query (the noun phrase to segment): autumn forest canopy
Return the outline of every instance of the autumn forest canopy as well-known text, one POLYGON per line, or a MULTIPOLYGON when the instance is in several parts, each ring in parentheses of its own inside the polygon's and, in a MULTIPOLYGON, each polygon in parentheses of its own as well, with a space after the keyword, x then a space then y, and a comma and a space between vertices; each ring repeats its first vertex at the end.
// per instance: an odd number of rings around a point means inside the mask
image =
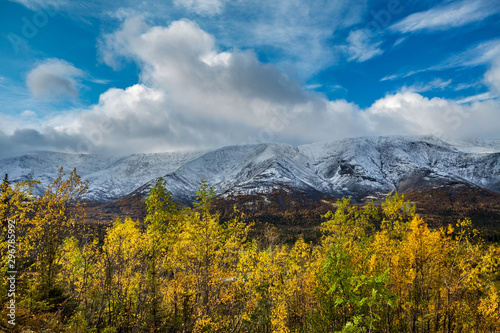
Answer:
POLYGON ((103 229, 86 220, 81 198, 88 186, 74 170, 67 175, 61 167, 57 178, 41 197, 32 196, 33 182, 10 183, 6 176, 0 188, 0 216, 2 223, 1 249, 2 254, 0 296, 2 304, 0 329, 20 332, 28 328, 37 332, 357 332, 488 332, 500 330, 500 245, 484 240, 467 217, 445 227, 431 228, 403 195, 391 194, 380 204, 353 205, 348 198, 338 200, 336 208, 323 215, 321 240, 311 244, 300 238, 292 244, 284 244, 271 228, 260 238, 250 237, 253 226, 236 208, 231 219, 222 220, 212 205, 216 193, 202 181, 194 207, 182 207, 173 201, 165 182, 159 178, 146 200, 147 215, 142 222, 131 218, 117 219, 103 229), (15 326, 8 323, 11 281, 6 278, 15 266, 15 326))

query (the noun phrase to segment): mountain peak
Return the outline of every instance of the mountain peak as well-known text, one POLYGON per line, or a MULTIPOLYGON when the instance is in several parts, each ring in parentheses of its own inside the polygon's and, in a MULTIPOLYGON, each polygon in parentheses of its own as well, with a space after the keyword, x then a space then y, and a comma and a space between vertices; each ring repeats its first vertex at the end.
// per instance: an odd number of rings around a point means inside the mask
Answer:
POLYGON ((492 148, 494 144, 469 143, 466 147, 449 143, 432 136, 386 136, 382 137, 363 137, 316 143, 296 147, 280 143, 271 143, 222 147, 211 151, 144 154, 117 156, 74 154, 50 152, 33 152, 0 158, 0 171, 8 173, 12 181, 31 180, 36 179, 41 181, 39 192, 54 179, 60 166, 69 171, 75 167, 82 178, 91 181, 87 199, 99 201, 115 200, 137 189, 145 194, 156 178, 163 176, 167 181, 167 186, 176 199, 188 202, 192 201, 202 179, 215 188, 218 194, 244 194, 269 192, 279 188, 291 189, 316 197, 323 195, 338 197, 350 196, 358 200, 370 195, 386 193, 393 190, 416 190, 420 188, 444 186, 456 182, 472 184, 500 192, 500 154, 492 148), (491 151, 479 154, 481 147, 491 151))

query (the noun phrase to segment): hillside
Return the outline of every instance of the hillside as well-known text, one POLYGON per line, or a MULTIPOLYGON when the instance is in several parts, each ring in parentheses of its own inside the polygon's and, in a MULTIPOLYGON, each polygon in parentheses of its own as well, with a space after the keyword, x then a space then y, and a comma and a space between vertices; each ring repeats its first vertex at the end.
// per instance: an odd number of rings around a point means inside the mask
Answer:
POLYGON ((354 138, 322 143, 317 143, 295 147, 284 144, 274 143, 223 147, 212 151, 151 154, 138 154, 123 156, 82 155, 48 152, 37 152, 0 158, 0 172, 9 174, 11 181, 40 180, 41 184, 37 189, 37 194, 54 179, 58 168, 62 165, 67 171, 75 167, 82 178, 90 182, 86 200, 96 202, 109 202, 128 197, 144 197, 156 179, 161 176, 167 181, 167 187, 178 201, 189 204, 194 200, 201 180, 205 179, 221 197, 270 193, 278 189, 305 194, 309 198, 316 200, 326 195, 334 198, 351 197, 354 203, 382 196, 391 191, 410 192, 433 189, 460 184, 500 192, 500 150, 496 144, 472 142, 465 145, 451 144, 433 137, 384 137, 354 138))

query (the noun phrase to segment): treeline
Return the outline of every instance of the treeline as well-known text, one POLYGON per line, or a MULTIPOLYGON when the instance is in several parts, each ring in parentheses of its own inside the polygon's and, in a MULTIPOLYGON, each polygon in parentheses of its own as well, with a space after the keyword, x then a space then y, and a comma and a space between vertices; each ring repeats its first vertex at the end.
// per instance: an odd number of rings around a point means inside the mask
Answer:
POLYGON ((202 182, 194 208, 181 208, 174 203, 164 181, 159 179, 146 200, 147 214, 143 225, 130 219, 116 220, 100 238, 81 226, 83 210, 78 200, 88 187, 73 170, 66 178, 63 169, 41 199, 30 194, 31 183, 10 184, 5 178, 0 191, 0 215, 2 223, 2 276, 11 270, 14 256, 16 272, 15 326, 8 323, 10 282, 3 278, 0 288, 0 299, 3 305, 1 324, 3 330, 20 331, 28 328, 35 331, 100 332, 489 332, 500 329, 500 247, 482 242, 467 219, 446 228, 431 230, 403 196, 388 196, 380 208, 370 203, 362 208, 350 204, 348 199, 339 200, 337 210, 326 213, 321 242, 315 246, 300 239, 293 245, 283 245, 270 230, 264 240, 247 239, 251 226, 238 217, 223 223, 210 209, 215 192, 202 182), (9 221, 15 221, 15 254, 9 251, 9 231, 9 221))

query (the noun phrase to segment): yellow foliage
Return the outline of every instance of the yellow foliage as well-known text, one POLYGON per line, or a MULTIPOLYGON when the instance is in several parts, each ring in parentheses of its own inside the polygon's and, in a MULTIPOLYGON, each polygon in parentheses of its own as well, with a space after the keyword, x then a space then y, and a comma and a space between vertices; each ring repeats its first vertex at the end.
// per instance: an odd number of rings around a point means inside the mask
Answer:
POLYGON ((318 245, 306 244, 302 238, 290 245, 283 245, 270 232, 266 243, 247 239, 250 227, 237 218, 224 222, 210 209, 214 191, 202 182, 195 209, 181 209, 172 202, 164 181, 159 179, 146 202, 148 214, 143 224, 130 218, 115 221, 105 232, 103 237, 72 237, 74 223, 82 214, 81 206, 75 200, 86 190, 86 186, 73 171, 65 181, 63 169, 42 198, 35 199, 28 197, 29 185, 2 186, 2 198, 12 198, 9 203, 0 202, 2 218, 15 216, 20 222, 20 244, 24 261, 31 264, 24 267, 23 293, 28 296, 19 311, 34 320, 54 318, 55 326, 65 324, 68 331, 140 332, 144 331, 203 332, 486 332, 500 329, 500 258, 498 245, 486 245, 477 239, 470 220, 466 219, 446 228, 432 230, 416 212, 415 207, 397 194, 388 196, 380 208, 371 203, 362 208, 350 204, 348 199, 339 200, 337 211, 327 213, 322 228, 324 236, 318 245))
POLYGON ((482 318, 484 323, 483 330, 491 330, 496 329, 500 327, 500 291, 493 285, 487 289, 486 296, 480 300, 478 311, 482 318))

